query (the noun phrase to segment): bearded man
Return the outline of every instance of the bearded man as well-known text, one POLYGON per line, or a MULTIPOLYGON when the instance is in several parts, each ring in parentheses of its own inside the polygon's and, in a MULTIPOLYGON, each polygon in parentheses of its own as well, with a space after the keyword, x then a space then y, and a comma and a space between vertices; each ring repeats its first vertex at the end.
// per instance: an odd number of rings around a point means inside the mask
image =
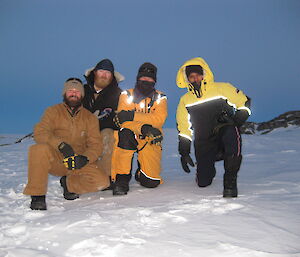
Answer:
MULTIPOLYGON (((91 112, 98 118, 100 126, 102 151, 101 155, 98 161, 98 165, 101 166, 108 176, 111 176, 111 169, 112 155, 115 143, 117 139, 117 128, 114 124, 112 119, 114 115, 114 111, 116 111, 118 106, 119 97, 121 93, 118 83, 125 79, 119 72, 115 71, 113 63, 108 59, 103 59, 94 67, 85 71, 85 76, 87 83, 84 85, 85 95, 83 99, 83 106, 91 112)), ((112 185, 108 188, 111 189, 112 185)))
POLYGON ((37 143, 30 147, 28 158, 28 182, 24 190, 24 195, 31 195, 31 203, 30 208, 33 210, 47 210, 45 198, 47 192, 48 174, 56 176, 61 176, 60 183, 63 189, 63 195, 66 200, 73 200, 78 198, 80 194, 94 192, 106 188, 109 184, 109 177, 97 165, 97 160, 102 150, 100 142, 99 123, 96 117, 87 110, 81 106, 84 93, 83 85, 80 79, 74 78, 70 78, 64 83, 63 94, 64 102, 50 107, 46 110, 39 123, 35 126, 34 133, 34 139, 37 143))

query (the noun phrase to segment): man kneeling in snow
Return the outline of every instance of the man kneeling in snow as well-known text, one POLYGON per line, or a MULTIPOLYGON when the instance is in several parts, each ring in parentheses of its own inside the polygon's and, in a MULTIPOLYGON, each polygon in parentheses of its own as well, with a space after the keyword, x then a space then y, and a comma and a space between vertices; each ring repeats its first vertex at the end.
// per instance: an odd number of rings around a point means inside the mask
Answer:
POLYGON ((190 173, 188 165, 195 166, 190 156, 190 151, 193 134, 194 136, 194 146, 197 163, 196 180, 199 187, 205 187, 211 184, 216 174, 215 161, 224 159, 224 168, 225 170, 223 183, 224 187, 223 194, 224 197, 237 197, 238 193, 237 186, 237 175, 242 161, 241 148, 241 139, 239 131, 239 127, 245 122, 251 113, 250 109, 250 99, 241 91, 228 83, 214 82, 214 76, 207 63, 201 58, 193 58, 182 65, 177 74, 177 84, 179 88, 187 88, 188 92, 181 97, 177 110, 176 118, 179 135, 179 152, 181 156, 181 163, 185 172, 190 173))
POLYGON ((24 195, 31 195, 31 203, 30 208, 33 210, 47 210, 45 196, 47 191, 48 173, 57 176, 61 176, 60 183, 63 188, 64 199, 71 200, 78 198, 80 194, 98 191, 109 186, 109 177, 95 164, 101 152, 101 144, 98 119, 91 113, 82 106, 82 99, 84 95, 83 85, 80 79, 74 78, 70 78, 65 82, 63 91, 64 103, 58 104, 48 108, 45 112, 40 122, 35 126, 34 133, 34 139, 37 144, 31 146, 29 150, 28 165, 28 183, 24 190, 24 195))

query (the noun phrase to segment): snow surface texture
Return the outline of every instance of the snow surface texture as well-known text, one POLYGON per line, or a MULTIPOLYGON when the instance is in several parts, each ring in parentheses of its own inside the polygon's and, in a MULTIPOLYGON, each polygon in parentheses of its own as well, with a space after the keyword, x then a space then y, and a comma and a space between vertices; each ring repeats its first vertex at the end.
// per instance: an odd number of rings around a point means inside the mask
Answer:
MULTIPOLYGON (((176 129, 165 129, 163 169, 164 184, 155 189, 143 188, 132 180, 130 186, 130 191, 127 196, 113 197, 111 191, 82 195, 76 201, 67 201, 63 199, 59 178, 50 176, 47 199, 48 211, 33 211, 29 210, 30 198, 22 194, 27 178, 27 149, 34 142, 30 138, 21 143, 9 146, 0 147, 0 257, 75 256, 84 257, 99 256, 134 257, 186 256, 233 257, 273 257, 300 256, 300 128, 278 129, 267 135, 243 135, 244 159, 238 181, 239 197, 235 199, 223 199, 222 194, 222 184, 223 168, 221 162, 217 163, 217 175, 212 185, 207 188, 197 188, 195 181, 195 173, 187 174, 182 171, 177 152, 176 129)), ((0 143, 13 142, 18 136, 0 137, 0 143)))

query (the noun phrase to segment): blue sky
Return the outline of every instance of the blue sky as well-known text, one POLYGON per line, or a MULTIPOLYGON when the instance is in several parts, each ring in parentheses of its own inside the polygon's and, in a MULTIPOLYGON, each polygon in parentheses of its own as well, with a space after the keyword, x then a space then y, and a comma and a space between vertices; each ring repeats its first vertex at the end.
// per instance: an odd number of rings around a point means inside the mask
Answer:
POLYGON ((82 78, 85 70, 104 58, 110 58, 113 62, 116 70, 122 73, 127 79, 119 85, 122 89, 133 88, 138 67, 144 62, 149 61, 158 66, 158 79, 157 88, 165 92, 168 97, 169 115, 165 127, 175 127, 175 113, 180 96, 187 91, 177 87, 175 81, 177 70, 188 59, 199 56, 206 60, 214 73, 216 81, 230 82, 252 98, 252 115, 249 121, 266 121, 288 110, 299 110, 300 82, 299 70, 300 64, 300 0, 212 0, 208 1, 196 0, 113 0, 109 1, 95 0, 25 0, 0 0, 0 83, 2 99, 0 105, 1 120, 0 133, 28 133, 32 131, 34 124, 38 122, 46 107, 61 102, 61 93, 64 81, 69 77, 76 76, 82 78))

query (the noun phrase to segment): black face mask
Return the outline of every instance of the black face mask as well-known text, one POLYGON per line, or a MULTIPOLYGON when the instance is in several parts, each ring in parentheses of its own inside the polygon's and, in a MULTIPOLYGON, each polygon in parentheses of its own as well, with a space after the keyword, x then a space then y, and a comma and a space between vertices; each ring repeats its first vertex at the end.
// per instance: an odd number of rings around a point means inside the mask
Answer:
POLYGON ((200 92, 201 84, 202 83, 198 84, 195 82, 190 84, 192 85, 192 87, 194 92, 197 97, 200 97, 200 92))
POLYGON ((155 82, 151 82, 147 81, 138 80, 136 83, 134 91, 134 96, 136 100, 138 102, 147 97, 152 97, 155 91, 155 82))

